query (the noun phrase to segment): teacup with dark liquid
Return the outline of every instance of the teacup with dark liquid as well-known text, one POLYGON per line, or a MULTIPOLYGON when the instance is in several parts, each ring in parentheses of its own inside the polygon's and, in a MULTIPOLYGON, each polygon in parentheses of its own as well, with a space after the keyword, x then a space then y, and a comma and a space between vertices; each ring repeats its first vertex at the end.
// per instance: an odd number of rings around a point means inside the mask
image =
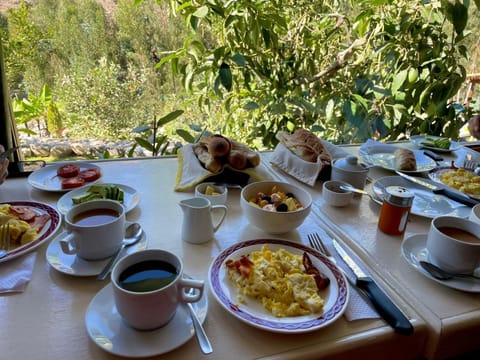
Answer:
POLYGON ((142 330, 154 329, 166 325, 174 316, 180 303, 199 301, 203 295, 204 285, 203 281, 183 277, 183 262, 178 256, 171 252, 159 249, 148 249, 129 254, 117 262, 111 273, 111 280, 116 308, 119 314, 131 327, 142 330), (197 289, 194 295, 188 292, 191 288, 197 289))
POLYGON ((427 236, 426 247, 428 254, 428 260, 442 269, 451 272, 468 274, 473 273, 476 269, 480 267, 480 224, 467 219, 450 216, 440 216, 433 219, 427 236))
POLYGON ((74 254, 86 260, 98 260, 106 258, 113 255, 121 246, 125 235, 125 211, 123 206, 118 202, 110 200, 94 200, 77 205, 70 209, 65 216, 65 232, 61 235, 60 244, 62 251, 66 254, 74 254))

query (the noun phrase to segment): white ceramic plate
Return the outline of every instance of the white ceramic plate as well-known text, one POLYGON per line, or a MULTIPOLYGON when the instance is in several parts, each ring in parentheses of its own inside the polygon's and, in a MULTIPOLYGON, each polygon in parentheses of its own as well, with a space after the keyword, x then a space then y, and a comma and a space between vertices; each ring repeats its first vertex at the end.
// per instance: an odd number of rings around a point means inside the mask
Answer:
MULTIPOLYGON (((427 136, 421 135, 415 135, 410 137, 410 141, 418 147, 432 150, 436 152, 449 152, 457 150, 461 148, 463 146, 458 143, 454 141, 451 141, 449 149, 447 149, 436 147, 426 146, 421 143, 425 140, 427 136)), ((428 135, 429 138, 438 139, 442 138, 438 136, 428 135)))
MULTIPOLYGON (((87 308, 85 316, 85 322, 88 334, 94 343, 104 350, 115 355, 134 358, 155 356, 169 352, 179 347, 191 339, 194 334, 193 324, 186 306, 179 306, 173 319, 166 325, 158 329, 147 331, 139 331, 127 326, 118 313, 114 303, 112 285, 109 284, 98 292, 87 308)), ((208 298, 205 294, 200 300, 192 305, 202 324, 206 318, 208 309, 208 298)))
MULTIPOLYGON (((399 147, 385 144, 387 145, 372 145, 363 150, 360 154, 364 162, 370 165, 378 166, 388 170, 395 171, 396 169, 394 152, 399 149, 399 147)), ((410 150, 414 153, 416 160, 416 164, 417 166, 415 171, 401 171, 405 173, 418 173, 431 171, 433 169, 437 166, 436 162, 419 150, 410 150)))
MULTIPOLYGON (((63 237, 63 233, 51 240, 46 252, 46 258, 48 263, 56 270, 62 273, 73 276, 81 277, 96 276, 101 272, 110 259, 110 258, 94 261, 88 261, 80 258, 73 254, 65 254, 61 249, 59 240, 63 237)), ((122 256, 141 250, 146 249, 147 245, 147 241, 145 232, 143 232, 142 238, 135 244, 125 248, 122 256)))
MULTIPOLYGON (((133 210, 138 204, 140 200, 140 195, 136 190, 129 186, 121 184, 101 184, 104 185, 114 185, 118 187, 124 191, 124 200, 123 204, 125 208, 126 212, 133 210)), ((66 193, 59 199, 57 203, 57 207, 61 214, 65 215, 74 205, 71 198, 84 194, 88 190, 89 186, 85 187, 79 188, 66 193)))
POLYGON ((257 239, 236 244, 221 252, 212 263, 209 269, 209 278, 210 288, 216 300, 229 312, 240 320, 252 326, 265 330, 281 333, 302 333, 320 329, 336 321, 344 312, 348 304, 349 292, 344 275, 330 260, 317 251, 304 245, 283 240, 269 239, 257 239), (310 255, 313 265, 330 279, 330 284, 327 289, 319 293, 325 301, 323 312, 305 316, 278 318, 274 316, 257 301, 249 298, 246 304, 241 304, 236 300, 238 291, 228 278, 225 262, 232 258, 236 259, 253 251, 260 250, 265 243, 273 251, 282 248, 291 253, 301 255, 305 252, 310 255))
POLYGON ((420 266, 419 261, 428 261, 428 251, 426 247, 427 234, 416 234, 404 239, 402 243, 402 254, 408 263, 423 275, 432 280, 447 287, 467 292, 478 293, 480 292, 480 280, 471 278, 454 278, 449 280, 443 281, 437 279, 432 276, 420 266))
MULTIPOLYGON (((62 189, 61 184, 62 178, 57 175, 57 169, 61 166, 67 163, 59 163, 55 164, 48 165, 35 171, 29 175, 28 180, 29 184, 33 187, 40 190, 55 192, 68 192, 74 189, 62 189)), ((91 168, 95 168, 101 172, 100 167, 96 165, 91 163, 79 162, 75 161, 74 164, 79 166, 81 171, 91 168)), ((74 188, 77 189, 85 188, 101 180, 102 174, 97 180, 90 182, 86 183, 82 187, 74 188)))
MULTIPOLYGON (((431 218, 442 215, 447 215, 461 217, 465 218, 469 216, 471 208, 456 202, 444 196, 434 194, 429 190, 422 186, 409 181, 399 176, 387 176, 378 179, 372 183, 370 192, 373 196, 373 200, 379 204, 383 202, 385 188, 389 186, 401 186, 406 188, 413 192, 415 196, 412 204, 411 213, 422 217, 431 218)), ((421 179, 427 182, 434 183, 427 179, 421 179)))
POLYGON ((32 241, 24 245, 18 247, 8 252, 6 256, 0 259, 0 263, 16 258, 33 250, 51 239, 51 238, 57 231, 61 225, 61 216, 57 210, 48 205, 42 203, 26 201, 9 201, 1 204, 9 204, 15 206, 24 206, 29 208, 40 215, 45 214, 50 214, 50 219, 43 227, 36 238, 32 241))
MULTIPOLYGON (((440 177, 442 174, 448 171, 454 170, 453 168, 449 166, 444 166, 446 167, 440 167, 433 170, 428 174, 429 178, 433 181, 443 185, 444 186, 457 191, 461 193, 463 193, 443 183, 440 177)), ((479 195, 464 193, 465 194, 475 199, 480 200, 480 195, 479 195)))

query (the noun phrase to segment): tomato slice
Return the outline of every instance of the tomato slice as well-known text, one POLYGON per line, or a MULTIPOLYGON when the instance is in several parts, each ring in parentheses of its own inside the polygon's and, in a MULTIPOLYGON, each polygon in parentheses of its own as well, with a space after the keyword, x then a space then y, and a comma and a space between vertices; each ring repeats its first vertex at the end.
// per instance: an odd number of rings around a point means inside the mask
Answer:
POLYGON ((97 180, 100 176, 101 175, 99 170, 95 168, 90 168, 79 172, 78 177, 86 181, 87 182, 91 182, 97 180))
POLYGON ((77 177, 70 177, 72 178, 67 178, 62 181, 61 184, 62 189, 67 189, 76 188, 84 185, 85 184, 85 180, 81 178, 77 177))
POLYGON ((80 167, 78 165, 72 164, 67 164, 60 166, 57 170, 57 175, 61 177, 69 178, 74 177, 78 175, 80 171, 80 167))

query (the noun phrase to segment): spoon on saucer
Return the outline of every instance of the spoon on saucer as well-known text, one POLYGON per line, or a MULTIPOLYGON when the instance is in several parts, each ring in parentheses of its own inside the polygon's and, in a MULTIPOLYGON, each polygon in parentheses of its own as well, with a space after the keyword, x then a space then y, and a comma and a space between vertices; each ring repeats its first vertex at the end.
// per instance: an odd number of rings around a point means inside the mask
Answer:
POLYGON ((104 280, 110 272, 117 260, 119 259, 120 255, 125 248, 133 245, 137 243, 142 237, 143 233, 143 229, 139 223, 132 223, 126 228, 125 233, 125 237, 119 250, 112 256, 110 260, 105 266, 101 273, 97 276, 97 280, 104 280))
POLYGON ((349 191, 369 196, 371 198, 372 198, 371 194, 364 190, 356 188, 350 185, 340 185, 340 187, 342 190, 349 191))
POLYGON ((442 269, 431 263, 424 261, 419 261, 419 263, 423 269, 424 269, 431 275, 435 278, 439 280, 448 280, 456 277, 457 278, 472 278, 480 280, 480 276, 476 275, 475 273, 471 274, 457 274, 446 271, 442 269))

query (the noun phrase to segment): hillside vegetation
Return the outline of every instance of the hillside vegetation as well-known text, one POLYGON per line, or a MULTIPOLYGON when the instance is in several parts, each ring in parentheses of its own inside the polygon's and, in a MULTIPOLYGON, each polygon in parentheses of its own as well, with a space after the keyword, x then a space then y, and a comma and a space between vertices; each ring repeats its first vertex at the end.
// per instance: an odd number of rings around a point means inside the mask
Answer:
POLYGON ((416 132, 456 137, 470 110, 451 102, 464 82, 467 72, 476 71, 470 59, 479 37, 468 20, 470 14, 478 15, 478 10, 468 1, 386 1, 379 0, 335 1, 280 0, 271 2, 242 0, 226 3, 220 0, 199 0, 194 3, 181 0, 158 1, 124 0, 113 1, 75 0, 11 1, 2 1, 0 23, 9 83, 14 99, 16 119, 23 131, 33 132, 32 122, 41 127, 43 136, 67 136, 71 138, 128 139, 142 137, 145 142, 194 141, 202 131, 219 132, 235 137, 257 148, 272 148, 276 143, 275 132, 300 127, 311 129, 320 136, 337 143, 361 142, 368 138, 398 140, 416 132))

